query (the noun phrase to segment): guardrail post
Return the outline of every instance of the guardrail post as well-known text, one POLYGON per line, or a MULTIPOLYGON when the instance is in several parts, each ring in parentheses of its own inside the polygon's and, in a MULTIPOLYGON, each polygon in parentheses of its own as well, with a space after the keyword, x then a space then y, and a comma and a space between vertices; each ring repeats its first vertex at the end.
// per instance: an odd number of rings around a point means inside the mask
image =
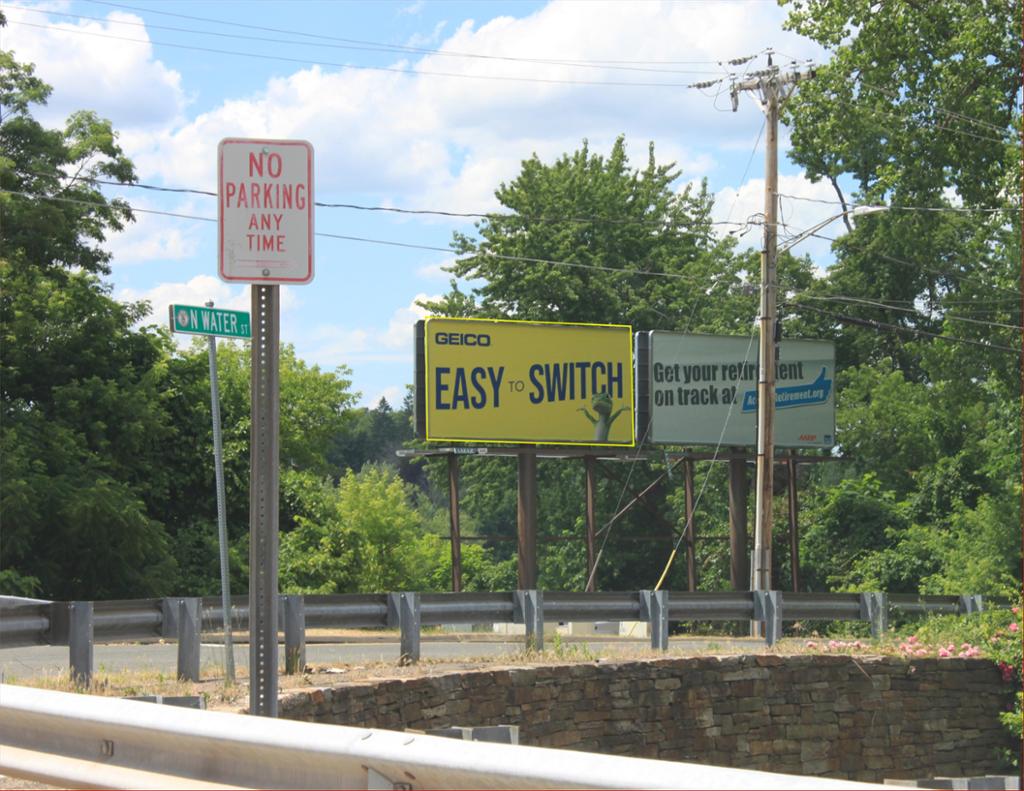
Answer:
POLYGON ((398 625, 400 630, 400 664, 408 664, 417 662, 420 658, 420 598, 419 593, 410 592, 388 593, 388 626, 398 625))
POLYGON ((983 597, 980 595, 962 595, 959 597, 958 608, 959 614, 971 614, 983 611, 983 597))
POLYGON ((93 671, 93 602, 76 601, 68 603, 69 626, 68 630, 69 662, 71 679, 78 686, 86 687, 90 684, 93 671))
POLYGON ((188 681, 200 681, 200 637, 199 618, 201 603, 201 599, 190 597, 178 599, 177 618, 178 631, 177 674, 179 680, 188 681))
POLYGON ((524 623, 525 627, 527 648, 543 652, 544 637, 543 598, 543 592, 536 590, 521 590, 515 592, 514 622, 524 623))
POLYGON ((754 617, 756 621, 760 621, 764 624, 765 638, 768 646, 773 646, 782 636, 782 598, 779 591, 754 591, 754 617))
POLYGON ((290 675, 303 672, 306 662, 304 599, 303 595, 287 595, 282 597, 283 601, 285 642, 285 673, 290 675))
POLYGON ((161 624, 161 637, 168 639, 176 639, 178 634, 178 599, 171 597, 164 597, 161 602, 162 619, 161 624))
POLYGON ((664 651, 668 649, 668 591, 662 590, 655 591, 645 590, 640 592, 642 608, 650 626, 651 645, 652 649, 664 651))
POLYGON ((860 619, 870 621, 872 637, 876 639, 881 638, 888 628, 888 598, 885 592, 861 592, 860 597, 860 619))

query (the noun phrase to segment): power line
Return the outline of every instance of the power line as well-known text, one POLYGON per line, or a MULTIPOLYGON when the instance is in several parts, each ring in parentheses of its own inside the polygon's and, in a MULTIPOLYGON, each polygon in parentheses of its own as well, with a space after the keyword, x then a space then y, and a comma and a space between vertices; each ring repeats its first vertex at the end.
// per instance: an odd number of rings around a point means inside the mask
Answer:
MULTIPOLYGON (((345 43, 359 46, 403 53, 428 54, 467 58, 562 65, 665 65, 722 64, 721 60, 605 60, 583 59, 529 58, 472 53, 399 45, 333 36, 324 34, 270 27, 164 11, 101 0, 85 0, 93 4, 158 15, 287 35, 298 35, 313 39, 345 43)), ((737 65, 761 53, 757 53, 744 59, 735 59, 737 65)))
MULTIPOLYGON (((645 270, 633 270, 597 265, 521 256, 513 256, 484 251, 476 251, 471 255, 525 263, 534 263, 611 272, 621 274, 676 279, 695 283, 700 282, 698 278, 678 273, 656 272, 645 270)), ((316 236, 341 240, 439 252, 451 254, 456 252, 450 248, 323 232, 315 232, 316 236)), ((35 200, 49 200, 87 206, 95 209, 102 207, 94 201, 1 188, 0 193, 9 194, 35 200)), ((134 213, 149 214, 187 220, 216 223, 217 218, 161 210, 140 208, 126 203, 122 206, 134 213)), ((919 265, 876 252, 879 257, 888 258, 896 262, 912 266, 919 265)), ((986 284, 985 287, 1015 293, 1008 289, 986 284)), ((823 236, 819 238, 834 242, 838 240, 823 236)), ((603 218, 592 218, 588 221, 601 222, 603 218)), ((936 271, 932 273, 948 276, 954 276, 936 271)), ((179 188, 166 188, 175 191, 183 191, 179 188)), ((388 207, 374 207, 384 210, 388 207)), ((570 221, 584 221, 578 218, 570 221)), ((83 178, 83 180, 100 180, 83 178)), ((518 215, 501 215, 511 217, 518 215)), ((201 193, 209 195, 214 193, 201 193)))
POLYGON ((539 59, 462 53, 451 53, 441 50, 429 50, 368 42, 336 43, 332 41, 300 41, 170 26, 151 23, 112 19, 76 13, 33 8, 8 4, 8 8, 49 16, 59 16, 133 27, 181 33, 189 33, 222 38, 270 43, 377 52, 393 54, 432 54, 441 56, 514 62, 527 64, 550 65, 607 70, 617 70, 667 74, 712 74, 717 72, 698 70, 660 69, 636 65, 625 65, 579 61, 539 59))
MULTIPOLYGON (((885 95, 892 99, 909 104, 915 104, 919 107, 957 119, 979 127, 986 128, 1003 135, 1009 134, 1007 129, 991 122, 928 103, 923 100, 904 95, 895 90, 883 88, 875 84, 867 82, 859 75, 855 77, 845 77, 839 74, 840 78, 858 82, 861 86, 885 95)), ((804 59, 799 61, 815 67, 811 59, 804 59)), ((788 57, 793 57, 782 53, 778 53, 788 57)), ((900 118, 900 116, 893 115, 892 117, 900 118)), ((869 112, 879 112, 874 109, 869 112)), ((993 140, 995 138, 982 138, 993 140)), ((796 58, 792 62, 797 63, 796 58)), ((1003 142, 1001 137, 999 142, 1003 142)))
MULTIPOLYGON (((911 97, 901 94, 897 91, 887 89, 864 81, 859 75, 854 78, 844 78, 858 81, 861 86, 881 93, 895 100, 923 108, 934 113, 939 113, 970 124, 996 132, 1003 136, 998 138, 976 134, 956 127, 943 127, 947 130, 983 140, 1003 143, 1007 142, 1007 138, 1012 132, 1006 128, 981 119, 951 110, 911 97)), ((899 120, 906 120, 902 116, 879 109, 857 106, 856 110, 880 117, 884 116, 899 120)), ((818 68, 811 59, 804 59, 799 62, 814 68, 818 68)), ((797 59, 793 59, 793 64, 798 63, 797 59)), ((788 57, 793 57, 782 53, 778 53, 788 57)))
MULTIPOLYGON (((943 206, 904 206, 880 204, 849 205, 850 214, 856 208, 883 208, 894 211, 912 211, 958 213, 996 213, 1008 211, 1020 211, 1021 205, 1012 205, 1004 207, 965 207, 943 206)), ((778 196, 796 200, 831 205, 842 206, 842 201, 787 194, 779 192, 778 196)))
MULTIPOLYGON (((492 220, 511 219, 535 222, 566 223, 585 223, 636 224, 661 226, 661 222, 639 218, 601 217, 552 217, 494 212, 461 212, 438 209, 410 209, 406 208, 316 201, 315 206, 322 208, 337 208, 375 212, 492 220)), ((161 186, 137 182, 123 182, 87 176, 77 176, 79 180, 107 186, 142 189, 150 191, 181 194, 193 194, 217 198, 217 192, 194 188, 161 186)), ((915 207, 883 206, 891 210, 910 210, 963 212, 967 211, 994 212, 1014 210, 1018 207, 964 209, 956 207, 915 207)), ((738 194, 732 204, 726 220, 709 221, 708 225, 729 225, 741 227, 751 224, 749 220, 743 223, 729 219, 738 199, 738 194)), ((841 205, 839 201, 822 199, 779 193, 780 197, 831 205, 841 205)), ((740 182, 744 180, 764 130, 763 123, 740 182)), ((829 241, 837 241, 829 237, 819 236, 829 241)), ((851 211, 860 206, 851 206, 851 211)))
MULTIPOLYGON (((543 223, 567 223, 590 224, 602 223, 615 224, 635 224, 663 228, 663 223, 653 219, 620 217, 552 217, 494 212, 487 213, 477 212, 460 212, 436 209, 413 209, 385 206, 371 206, 349 203, 332 203, 317 201, 313 204, 320 208, 347 209, 371 212, 394 213, 405 215, 440 216, 456 218, 485 219, 490 221, 507 219, 543 223)), ((179 194, 193 194, 217 198, 217 193, 213 191, 179 187, 167 187, 135 182, 124 182, 80 175, 75 179, 107 186, 142 189, 152 191, 179 194)), ((725 225, 742 226, 744 223, 724 221, 709 221, 707 225, 725 225)), ((49 175, 37 173, 33 175, 49 175)), ((695 233, 687 231, 683 233, 695 233)))
MULTIPOLYGON (((920 119, 910 116, 904 116, 894 112, 859 104, 855 105, 851 104, 849 106, 854 113, 863 114, 880 119, 890 119, 906 125, 910 121, 917 129, 926 126, 934 126, 942 130, 966 136, 971 138, 1005 145, 1008 141, 1010 130, 1000 130, 1004 136, 999 138, 954 126, 936 126, 940 122, 935 119, 929 119, 924 124, 920 119)), ((945 112, 941 108, 923 105, 928 107, 934 112, 940 113, 945 112)), ((889 126, 890 131, 895 127, 889 126)))
POLYGON ((108 208, 123 208, 133 212, 165 216, 174 218, 208 222, 217 222, 217 218, 213 218, 159 210, 138 208, 124 203, 115 207, 93 201, 57 196, 45 195, 4 188, 0 188, 0 193, 13 195, 35 200, 50 200, 85 206, 95 209, 108 208))
POLYGON ((482 75, 463 73, 389 67, 295 58, 279 55, 236 51, 144 39, 138 39, 106 33, 9 20, 10 24, 42 29, 52 29, 74 34, 154 46, 162 46, 179 49, 248 58, 295 63, 306 66, 313 65, 371 71, 394 73, 412 76, 430 76, 491 81, 610 87, 664 88, 683 88, 688 87, 681 83, 580 80, 532 77, 519 77, 504 75, 482 75))
MULTIPOLYGON (((979 140, 997 143, 1004 145, 1008 142, 1009 130, 1002 130, 1004 137, 995 137, 991 135, 986 135, 949 125, 937 126, 937 120, 929 119, 927 126, 933 126, 942 131, 947 131, 962 135, 979 140)), ((858 106, 855 112, 861 112, 879 118, 886 118, 901 122, 912 122, 915 127, 920 128, 926 125, 911 117, 902 116, 895 112, 874 108, 858 106)), ((935 112, 948 112, 936 107, 929 107, 935 112)))
MULTIPOLYGON (((801 299, 809 299, 819 301, 833 301, 854 304, 861 304, 893 311, 909 313, 921 318, 932 318, 913 308, 899 307, 871 300, 842 296, 820 296, 807 294, 803 292, 798 292, 791 297, 801 299)), ((965 322, 985 326, 1015 330, 1022 330, 1024 327, 997 322, 981 320, 957 315, 951 315, 947 312, 938 318, 943 321, 948 320, 965 322)))
MULTIPOLYGON (((1008 302, 1019 302, 1019 296, 1010 296, 990 299, 971 299, 957 300, 940 297, 942 306, 953 305, 999 304, 1004 304, 1008 302)), ((879 298, 878 303, 886 307, 902 305, 916 305, 919 300, 883 299, 879 298)), ((987 313, 995 312, 995 309, 984 309, 980 312, 987 313)))
POLYGON ((873 90, 888 96, 892 99, 909 104, 916 104, 921 107, 970 123, 993 130, 1002 134, 1008 134, 1006 129, 990 122, 940 107, 912 97, 902 95, 897 91, 886 89, 858 78, 859 84, 866 88, 873 90))
POLYGON ((881 331, 900 332, 916 336, 971 345, 991 350, 1002 351, 1019 354, 1021 350, 1010 347, 978 341, 971 339, 928 332, 923 330, 907 327, 836 313, 797 303, 786 303, 788 307, 800 310, 809 310, 829 317, 841 323, 863 326, 881 331))
MULTIPOLYGON (((510 255, 484 251, 477 251, 473 255, 479 257, 487 257, 510 262, 540 264, 607 272, 628 276, 657 277, 694 283, 701 281, 696 277, 678 273, 637 270, 532 257, 510 255)), ((456 253, 451 248, 324 232, 315 232, 315 236, 319 237, 404 248, 441 252, 449 254, 456 253)), ((10 194, 37 200, 50 200, 87 206, 93 208, 102 208, 96 202, 65 197, 41 195, 20 191, 0 188, 0 193, 10 194)), ((138 208, 125 204, 124 208, 134 212, 215 223, 219 221, 215 218, 190 215, 171 212, 138 208)))
MULTIPOLYGON (((921 270, 929 274, 948 279, 955 279, 973 285, 977 284, 974 280, 964 274, 935 269, 924 264, 914 262, 877 251, 871 251, 871 254, 884 260, 921 270)), ((985 283, 980 287, 1014 295, 1014 299, 1020 299, 1020 292, 1015 290, 993 284, 985 283)), ((865 240, 858 240, 855 236, 851 239, 847 237, 853 246, 859 246, 862 250, 868 242, 865 240)), ((840 241, 836 238, 830 237, 815 233, 813 237, 834 243, 840 241)))

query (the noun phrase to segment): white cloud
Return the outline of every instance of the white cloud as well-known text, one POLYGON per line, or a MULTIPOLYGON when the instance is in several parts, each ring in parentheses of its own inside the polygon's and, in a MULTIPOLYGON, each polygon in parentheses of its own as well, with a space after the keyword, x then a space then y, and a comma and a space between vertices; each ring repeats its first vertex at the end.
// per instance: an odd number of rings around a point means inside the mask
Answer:
MULTIPOLYGON (((202 227, 211 224, 200 222, 183 222, 180 218, 148 213, 142 210, 155 208, 154 204, 136 195, 131 195, 131 204, 136 211, 135 222, 127 224, 123 231, 110 233, 105 247, 112 253, 116 267, 132 266, 160 261, 186 260, 195 255, 199 249, 200 237, 208 229, 202 227)), ((169 209, 175 213, 199 216, 209 212, 209 208, 200 208, 191 202, 169 209)))
MULTIPOLYGON (((182 120, 187 101, 181 83, 181 75, 154 58, 153 48, 142 19, 134 14, 118 11, 110 12, 104 21, 85 20, 71 22, 14 6, 4 8, 10 25, 4 32, 5 48, 13 48, 18 61, 36 64, 36 74, 55 89, 46 106, 34 110, 36 117, 46 125, 59 124, 72 110, 89 109, 114 121, 115 128, 123 132, 135 129, 156 129, 182 120)), ((54 10, 51 6, 37 6, 47 11, 54 10)))
MULTIPOLYGON (((430 34, 415 34, 408 39, 407 46, 417 48, 433 47, 440 39, 442 33, 447 25, 447 21, 443 20, 436 23, 430 34)), ((417 12, 422 8, 423 3, 417 3, 417 12)))
POLYGON ((131 289, 120 290, 115 296, 121 300, 135 300, 144 299, 151 302, 154 315, 159 318, 166 314, 168 305, 173 304, 203 305, 208 301, 213 300, 216 306, 227 309, 248 311, 251 305, 248 287, 229 284, 216 277, 208 275, 199 275, 186 282, 178 282, 162 283, 150 289, 141 292, 131 289))
POLYGON ((455 259, 449 258, 442 261, 421 266, 416 272, 417 276, 426 280, 435 280, 448 282, 454 275, 450 272, 444 270, 452 265, 455 259))
POLYGON ((370 408, 376 408, 382 398, 386 399, 388 403, 393 409, 397 409, 401 407, 405 398, 406 390, 405 386, 391 385, 379 390, 368 396, 363 396, 357 405, 370 408))
POLYGON ((312 350, 308 356, 330 367, 347 364, 353 361, 408 362, 412 359, 413 335, 415 322, 429 315, 427 311, 417 305, 417 301, 438 300, 440 296, 420 293, 413 298, 408 305, 394 310, 385 327, 354 328, 335 325, 322 325, 311 332, 307 338, 312 350))
POLYGON ((425 0, 417 0, 407 6, 403 6, 398 9, 398 15, 405 15, 414 16, 419 14, 425 6, 425 0))
MULTIPOLYGON (((722 139, 737 140, 754 113, 709 112, 713 103, 707 94, 684 87, 691 82, 725 74, 717 61, 774 46, 799 56, 812 53, 806 41, 779 29, 783 11, 763 1, 684 3, 551 3, 522 18, 498 17, 479 27, 469 20, 459 24, 439 46, 441 52, 391 66, 414 70, 408 74, 314 66, 269 80, 264 89, 244 98, 233 98, 188 120, 180 119, 185 104, 179 78, 152 58, 152 46, 124 43, 55 31, 51 34, 18 32, 18 43, 49 62, 62 91, 79 93, 83 106, 95 106, 99 97, 116 104, 109 110, 144 178, 160 177, 170 182, 209 189, 215 184, 215 144, 224 136, 303 138, 314 142, 320 195, 362 193, 408 205, 476 211, 495 209, 494 187, 518 174, 521 160, 535 152, 545 161, 577 148, 588 137, 595 152, 606 152, 617 135, 626 133, 635 166, 644 165, 647 141, 657 140, 660 161, 678 161, 686 179, 709 174, 718 166, 712 153, 722 139), (505 57, 596 61, 607 60, 674 61, 624 70, 596 63, 585 69, 562 63, 501 60, 505 57), (667 84, 672 87, 616 86, 613 82, 667 84), (72 48, 73 57, 52 58, 58 47, 72 48), (97 94, 96 80, 115 88, 97 94), (452 57, 453 53, 479 53, 483 58, 452 57), (700 117, 701 124, 687 124, 685 119, 700 117), (537 80, 519 83, 507 77, 537 80)), ((134 15, 117 12, 106 23, 80 22, 78 28, 149 39, 144 28, 121 28, 112 21, 138 21, 134 15)))

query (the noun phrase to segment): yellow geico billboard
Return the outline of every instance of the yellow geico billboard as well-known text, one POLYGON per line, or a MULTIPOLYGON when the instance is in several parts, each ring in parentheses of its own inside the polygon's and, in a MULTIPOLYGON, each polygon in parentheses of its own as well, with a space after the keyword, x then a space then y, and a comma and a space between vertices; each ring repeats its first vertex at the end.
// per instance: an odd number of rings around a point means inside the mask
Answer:
POLYGON ((633 446, 634 442, 634 402, 630 326, 443 318, 428 318, 418 326, 417 375, 417 409, 422 437, 432 441, 449 441, 633 446))

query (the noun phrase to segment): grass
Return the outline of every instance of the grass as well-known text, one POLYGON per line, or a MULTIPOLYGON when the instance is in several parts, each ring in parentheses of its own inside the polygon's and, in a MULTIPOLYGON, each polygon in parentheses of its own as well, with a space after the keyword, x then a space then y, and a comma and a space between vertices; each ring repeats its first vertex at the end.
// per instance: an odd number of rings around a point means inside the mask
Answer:
MULTIPOLYGON (((538 652, 527 647, 504 654, 473 657, 458 660, 424 658, 414 665, 400 666, 396 657, 394 661, 363 662, 358 664, 318 664, 297 675, 279 675, 279 687, 282 693, 303 688, 416 677, 500 667, 555 664, 604 663, 674 659, 690 656, 710 656, 769 653, 779 655, 823 654, 842 654, 858 656, 905 656, 900 650, 900 639, 895 633, 880 640, 866 638, 833 640, 813 634, 807 637, 787 637, 770 650, 761 644, 743 641, 730 644, 727 639, 712 640, 675 638, 668 652, 661 652, 635 642, 596 646, 584 641, 568 639, 556 633, 546 639, 546 650, 538 652)), ((173 669, 110 672, 100 664, 88 689, 76 685, 65 671, 20 678, 8 674, 5 681, 33 687, 116 697, 130 697, 143 695, 202 696, 208 708, 240 710, 248 706, 247 670, 243 661, 236 669, 237 683, 226 684, 221 665, 208 661, 201 669, 201 682, 186 682, 176 679, 173 669)))

